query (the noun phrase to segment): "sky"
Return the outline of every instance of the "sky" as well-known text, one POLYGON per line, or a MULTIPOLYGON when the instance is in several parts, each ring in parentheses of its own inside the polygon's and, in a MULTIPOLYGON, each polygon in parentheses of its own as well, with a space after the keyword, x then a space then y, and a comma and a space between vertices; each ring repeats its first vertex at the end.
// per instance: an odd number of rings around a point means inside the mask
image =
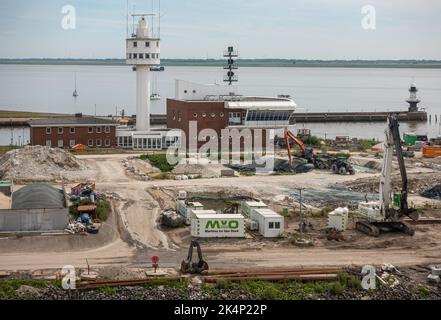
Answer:
MULTIPOLYGON (((163 58, 220 58, 224 49, 233 44, 243 58, 333 59, 441 59, 441 1, 435 0, 241 0, 161 0, 161 54, 163 58), (361 10, 366 4, 375 8, 376 22, 375 29, 364 29, 362 23, 366 16, 361 10)), ((125 54, 126 20, 126 0, 0 0, 0 58, 123 58, 125 54), (74 6, 76 15, 76 28, 67 30, 62 28, 63 13, 62 8, 67 5, 74 6)), ((152 11, 152 0, 130 0, 130 11, 146 13, 152 11)), ((158 0, 154 0, 154 10, 158 10, 158 0)))

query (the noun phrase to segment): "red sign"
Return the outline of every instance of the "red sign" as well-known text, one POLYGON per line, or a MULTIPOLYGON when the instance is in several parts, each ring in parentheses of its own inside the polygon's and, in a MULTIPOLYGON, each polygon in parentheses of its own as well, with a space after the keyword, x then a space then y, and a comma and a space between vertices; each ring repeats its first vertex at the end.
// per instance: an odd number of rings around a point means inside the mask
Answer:
POLYGON ((151 259, 152 263, 154 264, 158 264, 160 259, 158 256, 153 256, 151 259))

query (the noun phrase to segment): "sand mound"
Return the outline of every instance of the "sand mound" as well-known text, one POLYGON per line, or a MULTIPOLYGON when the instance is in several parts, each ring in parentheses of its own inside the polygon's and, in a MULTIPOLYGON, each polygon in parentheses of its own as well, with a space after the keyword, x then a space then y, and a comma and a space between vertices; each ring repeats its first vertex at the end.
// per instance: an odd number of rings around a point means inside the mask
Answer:
POLYGON ((17 149, 9 152, 0 158, 0 175, 1 179, 36 180, 49 180, 58 179, 67 172, 87 170, 86 164, 68 152, 61 149, 38 146, 28 146, 21 149, 17 149))

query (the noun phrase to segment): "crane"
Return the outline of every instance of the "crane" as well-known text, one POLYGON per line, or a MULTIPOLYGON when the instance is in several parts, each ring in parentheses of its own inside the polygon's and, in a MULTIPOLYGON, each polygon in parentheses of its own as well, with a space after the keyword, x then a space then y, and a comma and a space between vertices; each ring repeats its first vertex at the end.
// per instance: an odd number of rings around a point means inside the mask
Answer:
POLYGON ((396 115, 389 115, 387 128, 385 132, 384 155, 380 180, 379 193, 380 198, 378 202, 364 202, 359 204, 359 215, 364 219, 357 221, 356 226, 357 230, 372 236, 379 236, 381 232, 394 231, 399 231, 409 235, 414 235, 414 229, 402 221, 403 217, 407 216, 416 221, 419 217, 418 212, 414 209, 409 208, 408 203, 408 182, 406 168, 404 161, 398 120, 396 115), (399 197, 398 205, 391 205, 391 183, 392 163, 394 152, 395 147, 401 178, 401 190, 399 197))

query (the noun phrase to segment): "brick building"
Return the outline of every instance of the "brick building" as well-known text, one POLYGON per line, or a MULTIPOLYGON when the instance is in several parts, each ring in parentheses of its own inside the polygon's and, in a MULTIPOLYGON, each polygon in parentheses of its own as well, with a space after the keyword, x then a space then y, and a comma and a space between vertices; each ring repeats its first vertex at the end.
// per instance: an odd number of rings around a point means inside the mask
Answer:
POLYGON ((117 146, 116 133, 116 128, 118 124, 109 120, 91 117, 78 116, 67 118, 54 118, 30 120, 28 123, 30 127, 30 140, 31 145, 38 145, 63 148, 71 148, 78 144, 82 144, 92 148, 112 148, 117 146))
MULTIPOLYGON (((177 80, 175 99, 167 99, 167 129, 180 129, 185 133, 187 149, 191 140, 197 140, 198 149, 208 141, 210 137, 205 137, 206 141, 201 141, 200 132, 205 129, 212 129, 216 132, 220 145, 223 139, 228 139, 222 135, 222 129, 236 129, 240 131, 244 129, 250 129, 254 146, 254 139, 260 139, 265 146, 268 135, 267 129, 282 129, 290 125, 290 121, 295 111, 296 105, 294 101, 288 98, 251 97, 237 95, 235 86, 205 86, 177 80), (193 121, 197 123, 197 132, 190 133, 190 124, 193 121), (261 129, 261 136, 255 133, 256 129, 261 129)), ((243 137, 241 144, 245 141, 243 137)))

